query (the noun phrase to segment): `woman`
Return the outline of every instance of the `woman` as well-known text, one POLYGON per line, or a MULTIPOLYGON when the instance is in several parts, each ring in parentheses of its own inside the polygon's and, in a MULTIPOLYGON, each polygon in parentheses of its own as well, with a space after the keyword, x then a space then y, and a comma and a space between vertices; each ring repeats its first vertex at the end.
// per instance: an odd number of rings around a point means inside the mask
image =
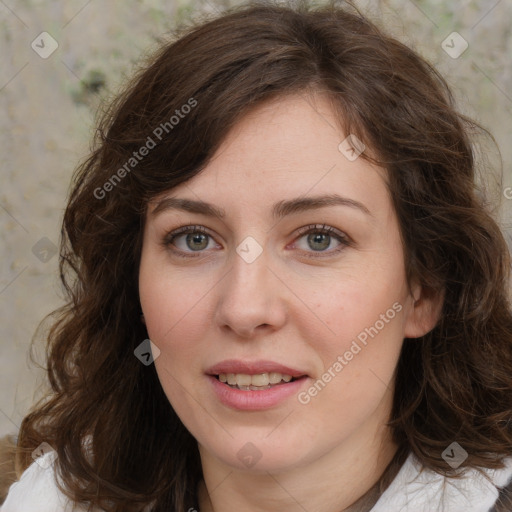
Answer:
POLYGON ((415 511, 467 511, 512 510, 506 489, 512 478, 512 317, 507 288, 510 261, 506 244, 475 185, 475 167, 469 135, 476 126, 457 112, 443 78, 414 52, 381 32, 362 15, 334 4, 324 7, 259 4, 243 6, 187 30, 174 43, 165 45, 115 102, 100 124, 96 149, 78 170, 64 220, 60 267, 70 298, 49 335, 48 371, 53 394, 24 419, 18 442, 23 477, 11 489, 2 511, 47 510, 164 511, 415 511))

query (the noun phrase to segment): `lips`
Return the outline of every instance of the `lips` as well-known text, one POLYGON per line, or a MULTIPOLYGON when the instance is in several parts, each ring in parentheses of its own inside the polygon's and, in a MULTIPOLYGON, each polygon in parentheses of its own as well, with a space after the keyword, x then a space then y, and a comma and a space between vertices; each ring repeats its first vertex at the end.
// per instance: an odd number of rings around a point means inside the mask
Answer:
POLYGON ((305 371, 294 368, 271 361, 255 361, 225 360, 209 368, 206 372, 213 393, 221 403, 230 408, 242 411, 253 411, 273 408, 285 402, 298 393, 307 382, 309 377, 305 371), (263 374, 270 379, 280 375, 283 380, 278 384, 263 386, 231 385, 224 380, 240 379, 244 380, 250 376, 259 376, 263 374))
POLYGON ((298 369, 289 367, 276 362, 265 360, 252 361, 232 360, 225 360, 207 369, 205 373, 212 376, 217 376, 221 374, 243 374, 254 375, 274 372, 292 376, 293 378, 297 378, 307 376, 306 372, 298 369))

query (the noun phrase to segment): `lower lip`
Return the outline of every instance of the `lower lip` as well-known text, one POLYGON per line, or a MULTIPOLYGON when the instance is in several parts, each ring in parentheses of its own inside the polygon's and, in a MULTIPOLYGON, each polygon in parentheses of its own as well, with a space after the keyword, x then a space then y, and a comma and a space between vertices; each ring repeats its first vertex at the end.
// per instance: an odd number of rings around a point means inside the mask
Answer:
POLYGON ((286 383, 280 384, 264 390, 242 390, 233 388, 221 382, 215 376, 207 375, 218 398, 223 404, 235 409, 242 410, 262 410, 270 408, 279 404, 291 396, 297 394, 299 390, 304 384, 307 377, 302 377, 296 380, 286 383))

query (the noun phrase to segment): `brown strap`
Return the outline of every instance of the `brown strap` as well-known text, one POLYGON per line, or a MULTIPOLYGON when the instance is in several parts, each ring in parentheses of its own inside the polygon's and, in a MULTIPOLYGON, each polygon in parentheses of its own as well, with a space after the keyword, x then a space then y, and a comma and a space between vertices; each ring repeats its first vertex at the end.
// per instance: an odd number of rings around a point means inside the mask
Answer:
POLYGON ((507 486, 501 489, 497 500, 493 508, 488 512, 512 512, 512 480, 507 486))

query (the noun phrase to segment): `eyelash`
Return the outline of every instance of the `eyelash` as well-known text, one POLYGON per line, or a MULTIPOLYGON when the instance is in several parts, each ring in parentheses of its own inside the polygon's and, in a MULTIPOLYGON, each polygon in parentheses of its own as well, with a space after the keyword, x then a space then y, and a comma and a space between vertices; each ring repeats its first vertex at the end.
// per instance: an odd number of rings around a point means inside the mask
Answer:
MULTIPOLYGON (((328 257, 338 253, 345 249, 345 247, 353 245, 351 239, 345 234, 332 227, 325 224, 313 224, 302 227, 297 230, 297 235, 296 239, 300 239, 305 235, 312 233, 317 233, 330 235, 339 241, 340 245, 335 249, 327 251, 306 251, 312 257, 317 258, 328 257)), ((184 234, 199 233, 206 235, 212 239, 214 238, 203 226, 197 225, 187 225, 172 231, 165 235, 162 242, 163 247, 169 250, 169 246, 173 245, 174 240, 179 236, 184 234)), ((204 251, 199 251, 195 254, 188 252, 184 252, 180 250, 171 249, 178 257, 189 258, 201 257, 204 251)))

